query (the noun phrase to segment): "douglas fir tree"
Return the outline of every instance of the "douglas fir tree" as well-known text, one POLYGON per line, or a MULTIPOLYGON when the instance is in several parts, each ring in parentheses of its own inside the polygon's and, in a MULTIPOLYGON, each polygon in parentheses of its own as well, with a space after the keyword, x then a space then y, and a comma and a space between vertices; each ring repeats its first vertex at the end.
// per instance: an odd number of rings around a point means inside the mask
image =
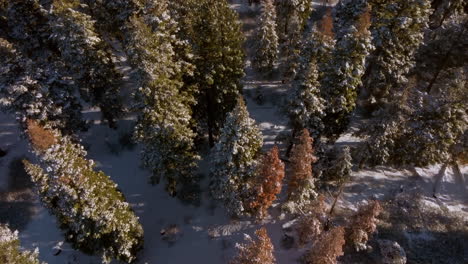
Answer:
POLYGON ((142 16, 138 15, 132 16, 129 23, 125 46, 131 62, 137 70, 138 77, 137 82, 140 88, 136 92, 136 108, 139 113, 135 134, 136 139, 143 144, 142 158, 144 166, 152 171, 152 182, 158 183, 161 178, 167 181, 167 189, 173 196, 183 188, 194 184, 192 175, 195 168, 198 157, 194 149, 193 140, 195 135, 191 129, 191 106, 194 102, 194 91, 184 90, 183 76, 188 68, 186 62, 178 58, 172 43, 180 42, 175 36, 177 25, 168 13, 166 1, 160 1, 155 6, 147 5, 148 14, 142 16), (146 21, 155 21, 155 25, 149 26, 146 21))
POLYGON ((66 238, 77 248, 89 254, 102 253, 104 263, 109 263, 113 259, 129 262, 135 260, 137 252, 142 248, 143 238, 143 231, 138 219, 125 199, 122 193, 117 190, 117 185, 106 175, 101 171, 95 171, 93 161, 86 159, 86 153, 81 145, 72 142, 69 137, 63 136, 57 131, 45 129, 29 119, 27 132, 32 146, 40 162, 36 165, 24 160, 26 170, 37 187, 42 201, 53 213, 57 217, 60 227, 64 229, 66 238))
POLYGON ((252 182, 255 176, 258 157, 262 146, 262 137, 261 133, 249 115, 243 99, 239 97, 237 105, 234 109, 227 117, 223 127, 219 141, 214 148, 212 156, 213 158, 213 169, 211 173, 211 190, 213 197, 223 201, 229 213, 235 215, 240 215, 248 213, 248 202, 250 201, 252 188, 252 182))
POLYGON ((0 224, 0 260, 5 264, 9 263, 14 264, 46 264, 39 261, 38 256, 39 253, 37 249, 33 252, 20 250, 20 242, 18 236, 18 231, 12 232, 7 225, 0 224))
POLYGON ((255 37, 255 51, 253 61, 253 67, 259 71, 267 72, 271 72, 275 65, 277 61, 278 53, 278 37, 276 31, 276 11, 273 5, 273 0, 266 0, 261 2, 263 7, 259 25, 255 37))

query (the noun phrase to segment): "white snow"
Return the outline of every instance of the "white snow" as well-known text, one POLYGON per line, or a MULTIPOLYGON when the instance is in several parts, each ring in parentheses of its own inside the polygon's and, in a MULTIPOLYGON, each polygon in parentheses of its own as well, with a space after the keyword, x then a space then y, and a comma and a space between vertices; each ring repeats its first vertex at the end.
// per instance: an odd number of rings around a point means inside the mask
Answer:
MULTIPOLYGON (((199 172, 205 174, 201 207, 196 207, 182 204, 179 200, 172 198, 164 191, 163 184, 155 186, 148 184, 149 173, 140 168, 139 151, 138 147, 131 151, 123 150, 117 155, 111 153, 105 142, 117 142, 119 131, 125 131, 134 125, 132 117, 120 120, 118 132, 110 129, 100 122, 100 112, 96 109, 87 109, 83 115, 91 121, 92 125, 88 132, 81 135, 84 145, 89 146, 88 157, 94 159, 99 168, 109 175, 118 185, 139 217, 145 232, 145 244, 137 263, 154 263, 171 264, 194 263, 220 264, 227 263, 235 252, 235 243, 243 241, 243 233, 251 234, 262 225, 249 219, 232 220, 227 217, 224 208, 215 206, 208 196, 207 180, 209 168, 207 160, 201 160, 199 172), (161 239, 160 230, 174 223, 183 231, 180 239, 172 245, 161 239)), ((434 166, 429 168, 417 169, 419 176, 415 176, 409 171, 380 167, 370 170, 362 170, 353 174, 353 181, 345 189, 338 206, 355 209, 359 203, 372 198, 382 199, 392 194, 413 186, 422 187, 427 202, 437 206, 444 205, 450 210, 459 211, 468 217, 468 167, 462 167, 462 178, 456 177, 450 166, 439 182, 434 182, 441 166, 434 166), (439 200, 432 197, 434 186, 439 200)), ((279 109, 279 104, 288 91, 288 87, 281 83, 280 76, 269 80, 254 73, 247 62, 246 75, 244 79, 245 89, 251 96, 245 96, 251 117, 256 120, 263 134, 266 148, 271 148, 278 133, 287 130, 287 119, 279 109), (259 85, 266 99, 263 105, 257 104, 252 95, 259 85)), ((55 246, 65 239, 56 224, 56 220, 39 202, 35 200, 33 214, 24 230, 19 231, 22 247, 32 250, 38 246, 40 259, 50 264, 78 263, 82 264, 100 263, 99 257, 87 256, 80 252, 72 249, 67 242, 61 246, 62 251, 57 257, 55 246)), ((26 140, 20 137, 20 132, 12 115, 0 113, 0 148, 8 150, 8 154, 0 159, 0 192, 6 192, 8 186, 9 164, 14 158, 23 156, 31 158, 26 140)), ((274 217, 264 222, 274 245, 277 262, 281 264, 296 263, 301 252, 297 250, 285 250, 280 245, 282 234, 282 225, 291 219, 278 220, 279 208, 274 208, 269 210, 274 217)), ((240 12, 250 11, 245 1, 236 0, 233 7, 240 12)), ((353 145, 352 138, 344 137, 337 142, 343 145, 353 145)))

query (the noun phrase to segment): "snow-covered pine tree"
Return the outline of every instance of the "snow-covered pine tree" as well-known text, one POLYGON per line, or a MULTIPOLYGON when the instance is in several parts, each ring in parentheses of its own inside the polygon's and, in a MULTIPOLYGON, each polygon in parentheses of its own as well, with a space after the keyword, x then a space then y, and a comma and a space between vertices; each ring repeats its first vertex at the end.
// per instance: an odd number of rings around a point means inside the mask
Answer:
POLYGON ((14 113, 19 121, 24 126, 27 119, 35 119, 44 124, 46 124, 50 127, 58 129, 67 134, 75 132, 86 127, 81 116, 81 106, 74 94, 74 87, 62 72, 63 65, 56 61, 49 61, 48 59, 36 58, 34 61, 23 57, 22 53, 16 49, 14 45, 5 39, 0 38, 0 57, 3 59, 0 63, 0 70, 3 74, 0 75, 0 108, 6 111, 14 113))
MULTIPOLYGON (((193 45, 194 58, 193 62, 196 67, 193 82, 199 87, 200 91, 197 100, 197 104, 194 108, 194 115, 198 122, 200 127, 206 127, 208 131, 210 146, 213 146, 227 114, 236 106, 236 99, 241 92, 242 88, 240 81, 244 74, 244 54, 243 47, 244 37, 236 11, 231 9, 226 0, 201 0, 194 2, 189 14, 190 28, 186 30, 189 40, 193 45)), ((206 131, 196 131, 201 135, 206 131)))
POLYGON ((213 163, 211 174, 211 192, 214 198, 223 201, 229 213, 233 215, 242 215, 248 213, 248 203, 250 200, 252 188, 252 181, 256 177, 257 161, 263 142, 261 132, 255 124, 254 120, 250 118, 245 104, 242 98, 238 98, 237 106, 228 114, 222 130, 219 141, 215 146, 212 153, 213 163))
POLYGON ((255 53, 252 63, 254 68, 259 71, 268 72, 272 71, 278 58, 278 37, 276 31, 276 10, 273 4, 273 0, 266 0, 262 2, 262 13, 260 18, 260 22, 257 29, 255 37, 255 53))
POLYGON ((404 165, 425 166, 438 163, 448 163, 454 161, 458 154, 454 153, 454 146, 462 144, 463 136, 468 127, 468 119, 466 103, 467 98, 466 87, 467 81, 466 68, 462 67, 439 79, 431 94, 417 88, 416 84, 409 86, 404 94, 395 98, 382 115, 374 119, 361 134, 368 136, 360 152, 363 156, 361 163, 366 162, 371 165, 389 164, 396 165, 404 165))
POLYGON ((310 68, 309 66, 313 59, 317 65, 319 83, 321 83, 330 61, 332 57, 332 53, 335 45, 335 35, 333 29, 332 9, 327 9, 327 11, 320 21, 314 27, 308 34, 301 49, 300 59, 298 63, 299 68, 295 70, 298 73, 297 80, 302 81, 306 78, 310 68))
POLYGON ((175 35, 178 26, 168 13, 166 1, 160 1, 153 6, 147 1, 146 10, 147 14, 132 16, 127 27, 128 32, 126 38, 125 48, 130 58, 130 62, 136 67, 138 77, 137 81, 139 88, 135 93, 135 109, 139 112, 135 133, 135 138, 144 145, 142 153, 142 159, 144 166, 152 172, 152 182, 157 183, 163 178, 167 183, 166 188, 171 195, 175 195, 187 184, 192 184, 193 179, 192 175, 196 167, 197 155, 194 149, 193 141, 195 135, 191 129, 191 106, 194 102, 194 94, 183 90, 183 79, 186 62, 178 59, 172 43, 178 42, 175 35), (154 26, 147 23, 149 19, 153 20, 154 26))
POLYGON ((432 90, 437 87, 440 79, 446 79, 448 74, 452 71, 456 71, 468 62, 468 54, 466 50, 468 47, 468 16, 457 16, 452 18, 447 18, 444 25, 435 29, 426 35, 426 41, 419 51, 416 57, 416 67, 412 72, 419 82, 418 87, 428 93, 435 92, 441 92, 432 90))
POLYGON ((54 0, 50 8, 50 12, 48 24, 50 28, 50 33, 49 38, 59 51, 62 58, 67 67, 69 68, 84 99, 91 102, 92 104, 100 107, 103 118, 108 121, 110 127, 116 127, 116 119, 122 115, 122 105, 119 90, 120 81, 122 76, 118 73, 112 60, 112 53, 109 45, 96 31, 94 21, 91 16, 83 11, 89 9, 89 6, 73 0, 54 0))
POLYGON ((294 79, 297 73, 298 66, 303 38, 304 29, 312 10, 312 1, 308 0, 275 0, 275 2, 277 13, 277 31, 280 41, 281 50, 285 52, 285 63, 283 66, 284 75, 290 79, 294 79))
POLYGON ((315 181, 312 170, 312 164, 316 162, 317 158, 314 156, 313 143, 313 138, 311 138, 307 129, 304 129, 298 138, 297 144, 295 144, 292 150, 290 159, 291 163, 291 174, 288 183, 288 201, 283 206, 284 209, 289 212, 295 214, 304 211, 305 207, 318 195, 315 191, 315 181))
POLYGON ((282 183, 285 173, 284 168, 285 170, 284 164, 279 157, 279 150, 277 146, 274 146, 270 151, 263 156, 258 169, 258 173, 253 181, 254 197, 249 206, 258 216, 261 219, 265 218, 268 214, 268 209, 276 199, 282 188, 282 183))
POLYGON ((319 73, 317 69, 317 63, 315 58, 312 58, 309 63, 308 69, 308 73, 305 77, 298 80, 293 84, 294 91, 288 101, 287 111, 290 119, 290 123, 293 129, 293 135, 305 128, 315 137, 319 136, 324 129, 322 119, 324 115, 325 102, 321 96, 320 92, 319 73))
POLYGON ((0 224, 0 259, 2 263, 9 264, 46 264, 38 260, 38 249, 32 252, 28 251, 22 251, 20 248, 20 241, 18 237, 18 231, 12 232, 8 226, 9 225, 0 224))
POLYGON ((27 132, 33 149, 39 160, 39 164, 33 164, 25 160, 24 162, 26 170, 31 177, 37 188, 42 201, 57 218, 60 226, 65 232, 66 239, 72 243, 75 247, 89 254, 101 253, 103 257, 103 262, 108 263, 113 259, 129 262, 135 260, 137 252, 142 248, 143 240, 143 230, 136 216, 120 191, 117 190, 117 186, 104 172, 94 170, 94 161, 86 159, 86 152, 82 146, 72 142, 69 137, 60 135, 58 131, 45 129, 32 120, 28 120, 28 128, 27 132))
POLYGON ((234 259, 229 262, 229 264, 275 264, 276 260, 273 253, 274 251, 274 247, 268 235, 266 228, 263 227, 255 232, 257 239, 253 240, 250 236, 246 235, 246 238, 249 244, 237 244, 236 246, 239 250, 238 254, 234 259))
POLYGON ((335 147, 325 152, 324 156, 321 160, 318 165, 322 178, 327 181, 335 181, 340 184, 342 184, 350 178, 352 170, 352 159, 349 146, 345 146, 343 147, 335 147))
POLYGON ((296 29, 292 30, 302 32, 302 30, 306 24, 309 17, 313 9, 311 0, 275 0, 275 4, 278 16, 277 17, 277 24, 279 36, 282 44, 290 35, 292 27, 291 26, 291 19, 297 19, 297 23, 295 23, 296 29))
POLYGON ((414 65, 414 55, 423 40, 423 32, 428 26, 428 19, 430 12, 430 0, 398 0, 394 1, 378 0, 370 0, 369 3, 372 7, 371 16, 372 23, 370 29, 372 34, 375 50, 371 56, 366 71, 364 83, 365 92, 364 96, 367 100, 369 104, 373 104, 379 107, 388 102, 391 96, 395 95, 395 90, 401 85, 407 82, 406 75, 414 65))
POLYGON ((362 83, 360 78, 364 75, 366 59, 373 47, 371 43, 371 35, 368 29, 370 25, 370 11, 366 0, 343 0, 337 5, 335 16, 336 45, 322 82, 322 94, 326 102, 324 122, 324 135, 334 140, 347 129, 349 122, 349 116, 356 106, 357 90, 362 83))

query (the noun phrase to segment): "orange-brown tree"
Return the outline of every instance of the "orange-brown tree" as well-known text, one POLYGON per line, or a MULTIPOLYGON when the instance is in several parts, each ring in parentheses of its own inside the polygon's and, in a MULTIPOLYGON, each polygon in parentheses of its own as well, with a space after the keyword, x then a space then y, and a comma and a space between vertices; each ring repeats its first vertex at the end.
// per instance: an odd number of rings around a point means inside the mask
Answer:
POLYGON ((361 207, 358 211, 353 217, 349 225, 346 229, 346 243, 354 247, 356 251, 363 250, 367 248, 367 243, 371 235, 376 231, 377 226, 376 224, 378 215, 382 212, 382 207, 378 201, 372 201, 367 205, 361 207))
POLYGON ((244 244, 238 245, 239 251, 238 255, 229 263, 232 264, 275 264, 276 260, 273 254, 274 247, 267 233, 266 229, 263 227, 255 232, 257 239, 255 240, 249 237, 248 236, 249 244, 244 244))
POLYGON ((311 250, 306 253, 303 258, 303 262, 306 264, 337 264, 337 257, 344 255, 343 248, 345 243, 344 234, 345 236, 345 231, 343 227, 335 227, 328 231, 321 234, 314 244, 311 250))
POLYGON ((267 210, 272 204, 276 197, 281 191, 282 183, 285 173, 284 163, 280 160, 278 147, 274 146, 270 151, 263 156, 259 169, 258 174, 254 181, 255 187, 255 198, 250 204, 252 211, 257 213, 258 217, 262 220, 268 214, 267 210))
POLYGON ((298 143, 293 147, 291 155, 291 175, 288 184, 288 201, 285 206, 288 211, 295 213, 302 210, 310 200, 314 199, 317 195, 313 188, 315 188, 312 170, 312 164, 316 162, 317 158, 314 156, 313 141, 307 129, 304 129, 298 139, 298 143))

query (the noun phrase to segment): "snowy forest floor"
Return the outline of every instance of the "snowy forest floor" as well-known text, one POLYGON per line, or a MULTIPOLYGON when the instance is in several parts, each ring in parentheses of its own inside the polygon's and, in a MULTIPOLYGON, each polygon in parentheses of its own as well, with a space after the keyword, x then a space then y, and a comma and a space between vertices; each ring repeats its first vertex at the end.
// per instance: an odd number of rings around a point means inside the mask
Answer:
MULTIPOLYGON (((148 183, 149 173, 139 167, 139 146, 120 144, 131 133, 135 117, 131 115, 119 121, 119 130, 112 130, 100 122, 100 111, 89 107, 83 114, 92 125, 90 129, 80 135, 89 157, 95 160, 98 166, 116 182, 138 215, 145 231, 145 246, 137 263, 156 263, 171 264, 194 263, 225 264, 235 253, 235 243, 242 242, 244 233, 251 234, 262 225, 266 227, 275 247, 275 255, 279 264, 289 264, 298 263, 298 259, 305 249, 283 247, 284 231, 281 226, 292 219, 282 218, 277 203, 270 209, 271 217, 260 223, 250 219, 230 219, 224 210, 210 199, 207 189, 207 177, 209 170, 209 150, 204 151, 199 172, 202 177, 201 203, 197 206, 184 204, 168 195, 162 185, 153 186, 148 183), (168 228, 176 233, 175 239, 161 234, 162 229, 168 228)), ((468 227, 468 167, 461 167, 461 175, 454 172, 453 168, 439 165, 415 170, 405 170, 383 167, 354 171, 350 182, 345 187, 336 208, 337 222, 349 215, 361 204, 371 199, 381 199, 387 212, 382 214, 376 238, 385 238, 398 241, 407 251, 411 263, 468 263, 468 227), (416 207, 410 202, 420 200, 424 207, 416 207), (426 251, 430 256, 421 256, 426 251)), ((83 264, 100 263, 99 257, 89 256, 74 250, 66 243, 54 217, 40 204, 20 161, 24 158, 32 159, 26 140, 21 136, 17 124, 12 115, 0 114, 0 148, 7 152, 0 160, 0 222, 10 224, 12 228, 18 229, 23 247, 29 249, 39 247, 40 259, 50 264, 83 264), (62 250, 56 257, 57 248, 62 250)), ((248 7, 247 0, 233 0, 232 7, 239 12, 247 39, 246 46, 246 75, 243 79, 244 93, 251 116, 255 119, 264 136, 265 151, 275 144, 275 139, 280 133, 288 131, 287 118, 281 111, 281 105, 290 88, 287 84, 283 84, 280 74, 273 74, 271 78, 255 73, 250 67, 252 33, 256 25, 257 9, 248 7)), ((377 251, 352 253, 341 259, 339 263, 379 263, 377 251)), ((118 68, 127 76, 131 70, 115 42, 118 68)), ((359 140, 346 133, 335 144, 355 146, 359 140)), ((132 85, 126 78, 122 86, 124 93, 128 93, 132 85)), ((324 10, 323 6, 316 4, 316 19, 324 10)), ((330 187, 331 194, 336 190, 330 187)), ((284 153, 285 146, 281 146, 284 153)))

